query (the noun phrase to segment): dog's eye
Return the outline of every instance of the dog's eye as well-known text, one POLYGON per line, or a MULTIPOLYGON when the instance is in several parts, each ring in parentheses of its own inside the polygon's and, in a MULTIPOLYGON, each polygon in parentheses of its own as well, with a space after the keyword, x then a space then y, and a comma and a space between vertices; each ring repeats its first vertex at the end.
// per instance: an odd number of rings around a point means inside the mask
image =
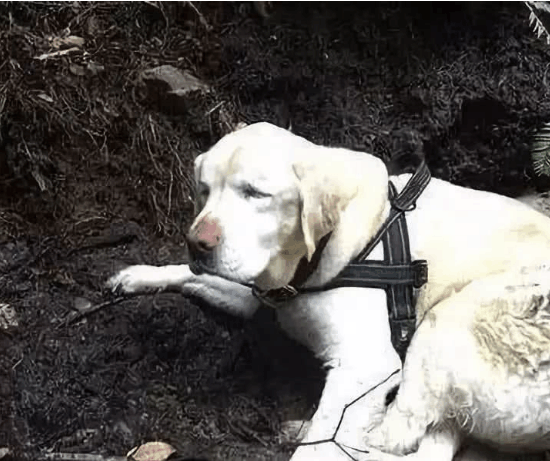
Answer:
POLYGON ((196 190, 197 190, 198 194, 202 195, 204 194, 208 195, 209 191, 209 186, 205 183, 201 181, 202 182, 198 182, 196 190))
POLYGON ((196 198, 200 209, 201 208, 205 205, 205 204, 208 199, 208 197, 210 192, 209 187, 203 184, 200 184, 197 191, 196 198))
POLYGON ((242 188, 242 192, 245 198, 264 198, 269 197, 272 195, 258 190, 249 184, 245 184, 242 188))

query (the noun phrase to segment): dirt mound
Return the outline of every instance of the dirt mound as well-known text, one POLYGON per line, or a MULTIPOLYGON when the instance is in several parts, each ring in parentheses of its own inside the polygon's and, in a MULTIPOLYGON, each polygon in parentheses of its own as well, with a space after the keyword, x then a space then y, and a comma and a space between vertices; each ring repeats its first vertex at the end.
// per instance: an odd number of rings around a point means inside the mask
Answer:
POLYGON ((522 4, 459 4, 275 3, 266 18, 250 2, 118 3, 0 3, 0 304, 11 305, 20 324, 0 334, 0 447, 9 446, 21 457, 35 459, 47 451, 123 454, 143 440, 162 439, 175 445, 181 456, 202 456, 223 460, 288 458, 289 448, 280 444, 279 431, 282 419, 309 417, 320 391, 322 372, 310 355, 279 335, 269 318, 258 318, 252 328, 171 294, 131 299, 107 307, 81 321, 67 322, 78 312, 111 299, 102 289, 106 277, 123 264, 144 262, 156 264, 179 263, 186 257, 180 242, 193 213, 192 160, 240 122, 270 121, 317 142, 372 152, 387 161, 393 171, 402 171, 424 156, 435 176, 461 184, 512 195, 529 188, 550 185, 532 174, 528 141, 533 130, 550 119, 546 77, 550 49, 529 30, 528 11, 522 4))

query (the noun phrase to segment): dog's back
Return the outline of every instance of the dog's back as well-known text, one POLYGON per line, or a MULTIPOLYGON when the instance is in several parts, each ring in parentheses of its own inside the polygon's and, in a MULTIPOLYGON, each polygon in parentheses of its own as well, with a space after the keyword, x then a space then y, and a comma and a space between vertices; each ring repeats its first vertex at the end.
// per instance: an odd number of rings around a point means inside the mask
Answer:
MULTIPOLYGON (((517 200, 491 193, 464 188, 434 178, 419 200, 416 209, 408 214, 408 219, 413 257, 427 260, 429 265, 429 282, 420 292, 417 305, 419 317, 434 304, 458 291, 472 281, 488 275, 507 271, 516 268, 550 261, 550 218, 517 200)), ((407 177, 391 178, 398 183, 404 183, 407 177)))

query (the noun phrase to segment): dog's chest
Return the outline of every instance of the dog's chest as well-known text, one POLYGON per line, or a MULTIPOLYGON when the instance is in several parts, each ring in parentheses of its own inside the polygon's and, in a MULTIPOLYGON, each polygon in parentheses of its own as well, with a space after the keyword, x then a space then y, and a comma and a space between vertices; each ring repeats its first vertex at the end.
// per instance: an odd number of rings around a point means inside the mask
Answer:
POLYGON ((385 344, 391 348, 391 344, 385 291, 380 289, 346 288, 338 288, 329 291, 302 295, 277 310, 277 318, 283 330, 291 337, 312 350, 317 357, 324 361, 336 360, 353 362, 357 360, 357 355, 364 355, 372 343, 385 344))

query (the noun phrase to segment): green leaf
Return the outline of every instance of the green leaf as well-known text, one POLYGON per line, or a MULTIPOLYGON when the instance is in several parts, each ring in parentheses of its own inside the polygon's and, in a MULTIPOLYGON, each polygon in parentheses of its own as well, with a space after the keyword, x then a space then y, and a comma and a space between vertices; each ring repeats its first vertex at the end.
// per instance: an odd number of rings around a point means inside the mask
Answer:
POLYGON ((533 137, 531 147, 531 155, 533 167, 536 174, 550 176, 550 123, 546 123, 533 137))
POLYGON ((535 10, 544 11, 549 12, 550 8, 547 2, 543 2, 525 1, 524 3, 530 11, 529 23, 532 27, 538 38, 545 37, 547 44, 550 44, 550 33, 544 24, 539 15, 535 10))

